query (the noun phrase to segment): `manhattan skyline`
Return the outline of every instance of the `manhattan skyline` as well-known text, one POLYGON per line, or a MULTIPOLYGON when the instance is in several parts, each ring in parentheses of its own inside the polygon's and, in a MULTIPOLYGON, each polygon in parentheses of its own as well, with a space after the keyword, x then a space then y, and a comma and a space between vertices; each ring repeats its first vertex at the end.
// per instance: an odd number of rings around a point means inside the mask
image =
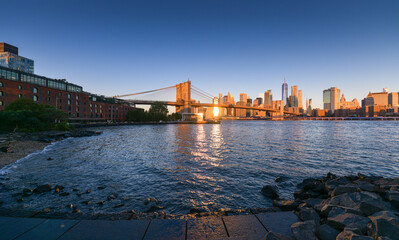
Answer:
POLYGON ((333 86, 340 88, 348 99, 362 98, 369 92, 380 92, 385 87, 393 91, 399 91, 399 49, 397 45, 399 38, 399 18, 396 13, 399 8, 399 4, 394 1, 377 2, 373 1, 331 1, 322 3, 315 1, 285 1, 279 2, 241 1, 197 1, 139 2, 129 3, 118 1, 111 5, 103 1, 86 1, 80 4, 76 1, 62 2, 39 1, 34 3, 26 1, 5 2, 7 9, 19 9, 18 19, 13 17, 13 11, 4 12, 5 19, 14 19, 2 27, 5 35, 2 41, 19 46, 22 56, 35 59, 35 74, 64 79, 83 86, 86 90, 110 96, 168 86, 189 78, 199 87, 215 95, 230 91, 236 98, 241 93, 247 93, 253 100, 269 88, 273 91, 275 99, 281 99, 281 86, 285 75, 288 86, 298 85, 303 91, 303 99, 312 98, 314 107, 322 107, 322 91, 333 86))

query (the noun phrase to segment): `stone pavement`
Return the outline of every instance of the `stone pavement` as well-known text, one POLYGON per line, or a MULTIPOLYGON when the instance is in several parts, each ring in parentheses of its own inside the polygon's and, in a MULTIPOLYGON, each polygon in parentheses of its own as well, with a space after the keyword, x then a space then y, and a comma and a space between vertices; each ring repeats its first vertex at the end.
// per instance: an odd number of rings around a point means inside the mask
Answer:
POLYGON ((181 240, 200 239, 255 239, 264 239, 267 232, 272 231, 293 237, 290 228, 291 225, 299 220, 295 214, 291 212, 270 212, 248 215, 240 215, 217 217, 206 217, 183 220, 179 219, 128 220, 82 220, 60 219, 29 218, 23 217, 8 217, 4 216, 0 217, 0 240, 17 239, 27 239, 32 240, 37 239, 44 240, 51 239, 72 240, 81 239, 177 239, 181 240))

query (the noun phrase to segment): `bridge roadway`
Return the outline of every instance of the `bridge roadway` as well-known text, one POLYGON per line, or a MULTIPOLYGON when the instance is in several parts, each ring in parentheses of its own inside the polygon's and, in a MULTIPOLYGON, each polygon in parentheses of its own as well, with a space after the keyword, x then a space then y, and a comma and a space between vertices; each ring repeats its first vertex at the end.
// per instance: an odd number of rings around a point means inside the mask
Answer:
MULTIPOLYGON (((246 109, 263 111, 274 112, 280 112, 280 110, 276 109, 267 108, 259 107, 255 107, 238 105, 222 104, 202 103, 194 103, 196 102, 192 103, 191 104, 192 107, 212 107, 227 108, 246 109)), ((166 101, 162 101, 142 100, 124 100, 127 102, 134 104, 150 105, 154 103, 155 102, 160 102, 166 105, 173 106, 183 106, 183 103, 174 102, 166 101)), ((297 116, 301 115, 299 113, 295 113, 288 111, 283 111, 285 115, 286 114, 297 116)))

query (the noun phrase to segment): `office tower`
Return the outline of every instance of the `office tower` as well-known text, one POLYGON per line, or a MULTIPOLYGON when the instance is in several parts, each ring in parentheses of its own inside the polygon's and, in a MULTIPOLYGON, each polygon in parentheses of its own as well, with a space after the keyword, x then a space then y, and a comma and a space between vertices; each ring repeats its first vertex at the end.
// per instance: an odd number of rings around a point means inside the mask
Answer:
POLYGON ((259 106, 263 104, 263 102, 262 98, 258 97, 260 98, 256 98, 253 103, 253 105, 254 107, 259 106))
POLYGON ((298 106, 299 108, 303 108, 302 94, 302 90, 299 90, 298 93, 298 106))
POLYGON ((340 108, 340 98, 341 94, 340 93, 340 89, 339 89, 335 87, 332 87, 323 91, 323 101, 324 109, 327 110, 331 111, 331 113, 334 113, 334 111, 340 108))
POLYGON ((296 84, 295 86, 291 86, 291 97, 290 102, 291 100, 290 105, 292 107, 298 107, 298 87, 296 84))
POLYGON ((287 105, 288 91, 288 83, 287 85, 286 81, 284 76, 284 83, 282 85, 282 95, 283 105, 285 106, 287 105))
POLYGON ((247 101, 247 94, 243 93, 240 93, 240 102, 244 102, 246 105, 247 101))
POLYGON ((16 47, 3 42, 1 42, 0 45, 0 66, 3 66, 12 69, 17 70, 28 73, 34 73, 34 61, 32 60, 18 55, 18 48, 16 47))
POLYGON ((392 107, 397 106, 399 106, 399 93, 395 92, 391 92, 393 93, 389 93, 389 95, 388 104, 392 106, 392 107))
POLYGON ((388 92, 385 91, 388 89, 383 89, 383 92, 379 92, 371 93, 370 91, 365 100, 365 105, 368 106, 372 106, 376 105, 381 106, 388 106, 389 96, 388 92))
POLYGON ((272 91, 270 90, 266 91, 265 90, 264 97, 264 107, 267 108, 271 108, 272 106, 272 91))

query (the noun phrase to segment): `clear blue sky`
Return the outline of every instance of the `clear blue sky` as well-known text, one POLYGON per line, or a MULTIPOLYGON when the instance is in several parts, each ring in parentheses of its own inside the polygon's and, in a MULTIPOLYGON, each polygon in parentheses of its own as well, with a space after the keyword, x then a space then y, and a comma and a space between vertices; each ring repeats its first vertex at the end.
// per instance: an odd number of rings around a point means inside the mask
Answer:
POLYGON ((383 87, 399 92, 399 1, 338 0, 330 1, 278 1, 188 0, 176 1, 170 0, 148 1, 78 1, 4 0, 1 4, 2 23, 0 30, 0 40, 18 46, 21 55, 35 60, 35 73, 54 78, 65 78, 69 81, 81 85, 87 91, 110 96, 147 90, 168 86, 187 80, 188 75, 194 85, 215 95, 229 91, 236 97, 243 91, 253 98, 267 89, 272 89, 276 98, 281 99, 281 85, 285 74, 289 86, 298 85, 303 91, 303 98, 313 98, 315 107, 322 107, 322 90, 334 86, 339 87, 348 99, 356 98, 361 99, 370 91, 381 91, 383 87))

